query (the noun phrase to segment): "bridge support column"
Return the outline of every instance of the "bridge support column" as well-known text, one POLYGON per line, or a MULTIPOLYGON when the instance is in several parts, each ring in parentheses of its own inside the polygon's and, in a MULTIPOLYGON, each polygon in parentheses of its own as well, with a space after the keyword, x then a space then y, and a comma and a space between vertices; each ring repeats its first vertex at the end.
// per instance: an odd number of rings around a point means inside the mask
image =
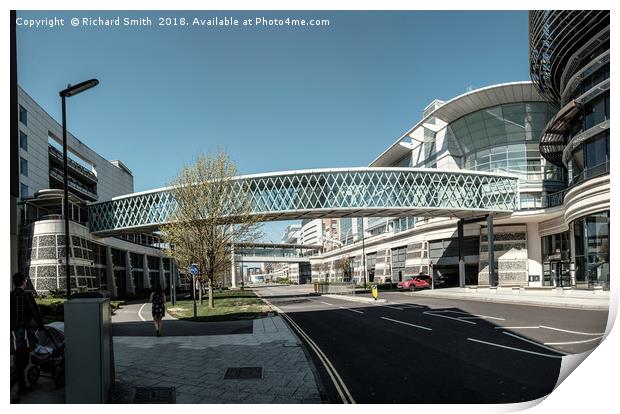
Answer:
POLYGON ((464 226, 464 222, 463 218, 458 220, 457 229, 458 250, 459 270, 459 286, 464 289, 465 285, 465 272, 464 251, 463 247, 464 239, 464 232, 463 228, 464 226))
POLYGON ((150 281, 150 277, 148 263, 148 259, 146 254, 144 254, 143 257, 143 280, 144 286, 147 290, 148 289, 152 288, 150 281))
POLYGON ((125 270, 127 293, 135 294, 135 286, 133 280, 132 275, 131 256, 129 251, 126 251, 125 254, 126 265, 125 270))
POLYGON ((487 217, 487 235, 488 257, 489 283, 489 286, 497 286, 497 282, 495 279, 494 256, 494 248, 493 225, 493 217, 491 213, 487 217))
POLYGON ((232 288, 236 288, 236 276, 235 257, 235 253, 234 246, 231 246, 231 286, 232 288))
POLYGON ((107 290, 109 291, 112 298, 116 298, 118 296, 118 292, 114 276, 114 266, 111 246, 106 246, 106 278, 107 290))
POLYGON ((159 279, 160 287, 161 285, 163 290, 166 285, 165 272, 165 271, 163 263, 163 257, 160 257, 158 258, 159 262, 159 279))

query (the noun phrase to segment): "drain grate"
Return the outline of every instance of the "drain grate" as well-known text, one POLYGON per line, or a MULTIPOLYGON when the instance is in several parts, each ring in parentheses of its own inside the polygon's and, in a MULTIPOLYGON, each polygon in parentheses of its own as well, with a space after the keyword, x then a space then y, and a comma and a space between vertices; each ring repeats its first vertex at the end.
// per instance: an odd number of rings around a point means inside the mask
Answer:
POLYGON ((262 379, 262 367, 229 367, 226 371, 224 379, 262 379))
POLYGON ((158 404, 172 404, 176 403, 175 387, 137 387, 133 403, 158 404))

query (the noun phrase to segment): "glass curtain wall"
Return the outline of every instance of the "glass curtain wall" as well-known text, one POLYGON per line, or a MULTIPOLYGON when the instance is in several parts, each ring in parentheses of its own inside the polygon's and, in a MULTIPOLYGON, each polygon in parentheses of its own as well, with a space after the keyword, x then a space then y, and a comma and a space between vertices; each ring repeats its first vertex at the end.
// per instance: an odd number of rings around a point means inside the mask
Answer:
MULTIPOLYGON (((511 173, 519 176, 522 187, 553 183, 556 191, 564 187, 565 179, 564 170, 547 162, 540 154, 538 146, 540 136, 545 126, 558 110, 550 104, 543 102, 528 102, 501 105, 481 110, 467 115, 451 123, 448 129, 448 140, 457 144, 463 154, 463 169, 490 172, 511 173)), ((539 190, 521 194, 521 208, 541 207, 542 194, 539 190)))
POLYGON ((596 286, 600 286, 608 290, 610 286, 609 249, 609 222, 610 218, 609 211, 589 215, 573 222, 574 230, 575 254, 575 272, 576 286, 579 288, 592 288, 596 286))

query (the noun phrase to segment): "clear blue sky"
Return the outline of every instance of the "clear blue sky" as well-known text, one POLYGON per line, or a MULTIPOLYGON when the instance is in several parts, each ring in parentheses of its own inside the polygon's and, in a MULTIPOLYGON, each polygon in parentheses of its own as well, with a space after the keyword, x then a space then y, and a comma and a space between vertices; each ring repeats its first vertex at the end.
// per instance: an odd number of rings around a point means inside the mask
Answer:
MULTIPOLYGON (((136 192, 166 185, 184 163, 192 161, 197 153, 223 148, 235 161, 241 174, 305 168, 366 166, 420 118, 422 109, 434 98, 449 99, 466 91, 469 86, 477 88, 497 83, 529 79, 526 11, 506 12, 204 12, 63 12, 18 12, 18 18, 64 17, 65 27, 45 28, 17 28, 18 82, 52 116, 60 121, 59 89, 92 77, 100 79, 100 86, 68 101, 68 129, 105 158, 122 160, 133 172, 136 192), (330 27, 296 28, 244 28, 158 27, 156 16, 198 18, 233 16, 240 19, 261 16, 330 19, 330 27), (152 27, 71 27, 70 17, 152 17, 152 27)), ((278 241, 285 222, 266 227, 266 238, 278 241)))

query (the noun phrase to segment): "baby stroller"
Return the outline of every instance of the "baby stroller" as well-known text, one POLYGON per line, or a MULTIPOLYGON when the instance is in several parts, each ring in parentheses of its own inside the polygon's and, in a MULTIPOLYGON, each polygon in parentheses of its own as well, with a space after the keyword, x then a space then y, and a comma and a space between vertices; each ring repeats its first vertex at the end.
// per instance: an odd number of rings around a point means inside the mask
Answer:
POLYGON ((30 359, 31 365, 27 373, 27 378, 30 384, 35 384, 41 375, 45 374, 53 379, 56 388, 61 388, 65 386, 64 353, 65 344, 64 337, 64 322, 53 322, 34 332, 39 343, 31 354, 30 359))

